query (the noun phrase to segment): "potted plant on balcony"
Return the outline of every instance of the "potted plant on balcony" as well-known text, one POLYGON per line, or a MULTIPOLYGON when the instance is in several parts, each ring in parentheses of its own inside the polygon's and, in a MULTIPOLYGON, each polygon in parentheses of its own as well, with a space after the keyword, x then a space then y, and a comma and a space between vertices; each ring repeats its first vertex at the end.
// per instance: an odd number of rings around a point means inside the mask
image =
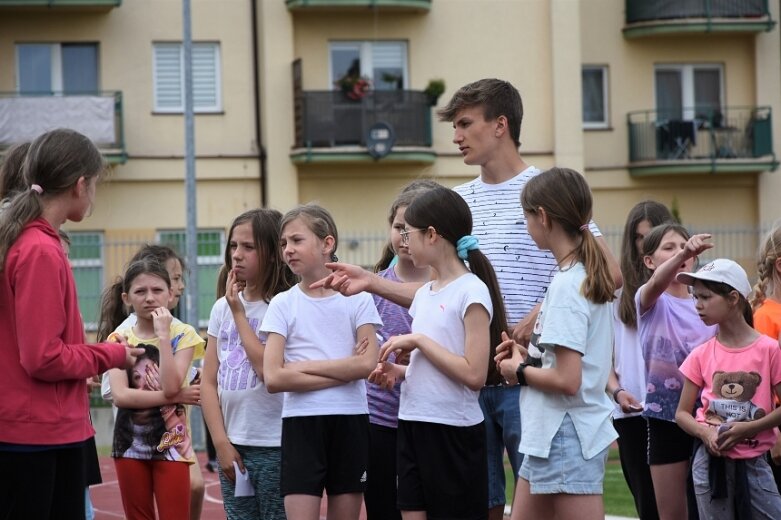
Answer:
POLYGON ((439 97, 444 93, 445 89, 445 83, 443 79, 431 79, 424 91, 429 99, 430 106, 435 106, 437 103, 439 97))
POLYGON ((371 83, 368 77, 353 75, 346 75, 333 83, 344 93, 347 98, 355 101, 359 101, 368 93, 371 88, 371 83))

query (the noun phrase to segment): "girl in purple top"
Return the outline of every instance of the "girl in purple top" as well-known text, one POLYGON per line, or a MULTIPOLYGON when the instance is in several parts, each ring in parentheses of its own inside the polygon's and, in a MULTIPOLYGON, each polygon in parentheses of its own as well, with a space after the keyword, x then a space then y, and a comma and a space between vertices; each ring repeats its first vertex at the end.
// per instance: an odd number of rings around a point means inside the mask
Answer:
POLYGON ((679 224, 667 223, 653 228, 643 241, 643 260, 646 270, 647 282, 639 288, 635 296, 638 315, 639 339, 645 361, 647 393, 644 414, 648 422, 648 457, 660 520, 678 520, 687 518, 686 484, 688 464, 692 451, 692 438, 675 424, 675 414, 685 379, 677 369, 693 349, 715 335, 717 327, 705 325, 699 318, 687 285, 676 281, 677 273, 692 271, 697 255, 713 247, 708 234, 690 236, 686 229, 679 224))
MULTIPOLYGON (((400 520, 401 516, 396 504, 396 440, 401 382, 379 380, 379 369, 374 377, 370 376, 367 389, 370 424, 370 438, 369 477, 364 497, 368 520, 400 520)), ((380 277, 396 282, 425 282, 430 280, 430 268, 416 268, 413 264, 406 245, 402 244, 400 232, 404 231, 406 222, 404 216, 406 209, 416 196, 436 184, 431 181, 418 181, 408 186, 397 198, 391 207, 389 218, 390 228, 389 242, 383 257, 374 268, 380 277)), ((378 332, 380 344, 384 344, 391 336, 410 334, 412 318, 407 309, 375 294, 374 301, 383 324, 378 332)))

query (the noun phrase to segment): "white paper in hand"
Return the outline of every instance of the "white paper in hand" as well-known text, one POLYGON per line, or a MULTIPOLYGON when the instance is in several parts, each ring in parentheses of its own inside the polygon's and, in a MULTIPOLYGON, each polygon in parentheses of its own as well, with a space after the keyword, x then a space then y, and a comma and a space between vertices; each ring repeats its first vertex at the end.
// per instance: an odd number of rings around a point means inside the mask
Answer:
POLYGON ((249 476, 249 472, 241 473, 238 464, 233 460, 233 465, 236 479, 234 497, 243 497, 254 496, 254 489, 249 476))

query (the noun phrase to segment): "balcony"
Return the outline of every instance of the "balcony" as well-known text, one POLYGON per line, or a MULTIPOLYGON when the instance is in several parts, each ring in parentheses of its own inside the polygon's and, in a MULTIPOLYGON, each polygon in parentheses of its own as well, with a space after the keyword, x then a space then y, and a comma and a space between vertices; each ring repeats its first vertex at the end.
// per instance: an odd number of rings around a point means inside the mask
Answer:
POLYGON ((656 111, 652 110, 631 112, 627 116, 629 132, 629 169, 632 176, 716 173, 756 173, 775 169, 778 165, 773 148, 771 108, 767 107, 727 107, 720 111, 696 111, 692 109, 684 109, 683 114, 691 114, 690 118, 669 117, 670 111, 656 111))
POLYGON ((0 151, 16 143, 28 141, 51 129, 63 127, 79 131, 94 141, 109 162, 114 163, 124 163, 127 158, 124 142, 123 123, 122 92, 110 91, 85 95, 0 93, 0 151))
POLYGON ((380 160, 384 162, 406 162, 429 163, 434 161, 435 153, 432 149, 430 98, 422 91, 401 90, 387 91, 369 91, 362 99, 354 100, 347 97, 342 91, 301 91, 295 97, 295 147, 290 157, 295 163, 316 162, 366 162, 375 160, 367 151, 366 144, 367 135, 371 126, 378 122, 389 123, 395 134, 395 144, 390 153, 380 160))
POLYGON ((121 5, 122 0, 0 0, 0 9, 9 8, 16 10, 40 10, 40 11, 52 9, 88 12, 107 12, 116 7, 121 5))
POLYGON ((410 12, 426 13, 431 9, 431 0, 285 0, 288 10, 295 12, 335 10, 342 11, 364 11, 375 8, 383 11, 410 12))
POLYGON ((634 38, 665 34, 725 32, 738 33, 757 33, 771 30, 775 24, 771 18, 768 4, 769 0, 625 0, 625 26, 623 30, 625 38, 634 38))

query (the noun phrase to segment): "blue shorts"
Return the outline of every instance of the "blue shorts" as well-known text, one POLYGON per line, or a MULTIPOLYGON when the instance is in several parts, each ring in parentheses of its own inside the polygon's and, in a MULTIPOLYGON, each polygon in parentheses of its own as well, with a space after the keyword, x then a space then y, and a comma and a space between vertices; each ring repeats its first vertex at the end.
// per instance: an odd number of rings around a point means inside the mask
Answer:
POLYGON ((579 439, 573 423, 568 413, 552 440, 548 458, 544 458, 528 455, 524 457, 519 476, 530 483, 530 493, 537 494, 601 495, 603 491, 603 483, 609 447, 590 459, 584 459, 579 439))
POLYGON ((505 487, 504 454, 506 450, 514 475, 518 475, 524 455, 518 452, 521 435, 521 423, 519 399, 520 391, 520 385, 513 386, 486 386, 481 389, 479 396, 479 403, 484 416, 486 435, 486 447, 488 459, 488 509, 505 504, 505 487))

